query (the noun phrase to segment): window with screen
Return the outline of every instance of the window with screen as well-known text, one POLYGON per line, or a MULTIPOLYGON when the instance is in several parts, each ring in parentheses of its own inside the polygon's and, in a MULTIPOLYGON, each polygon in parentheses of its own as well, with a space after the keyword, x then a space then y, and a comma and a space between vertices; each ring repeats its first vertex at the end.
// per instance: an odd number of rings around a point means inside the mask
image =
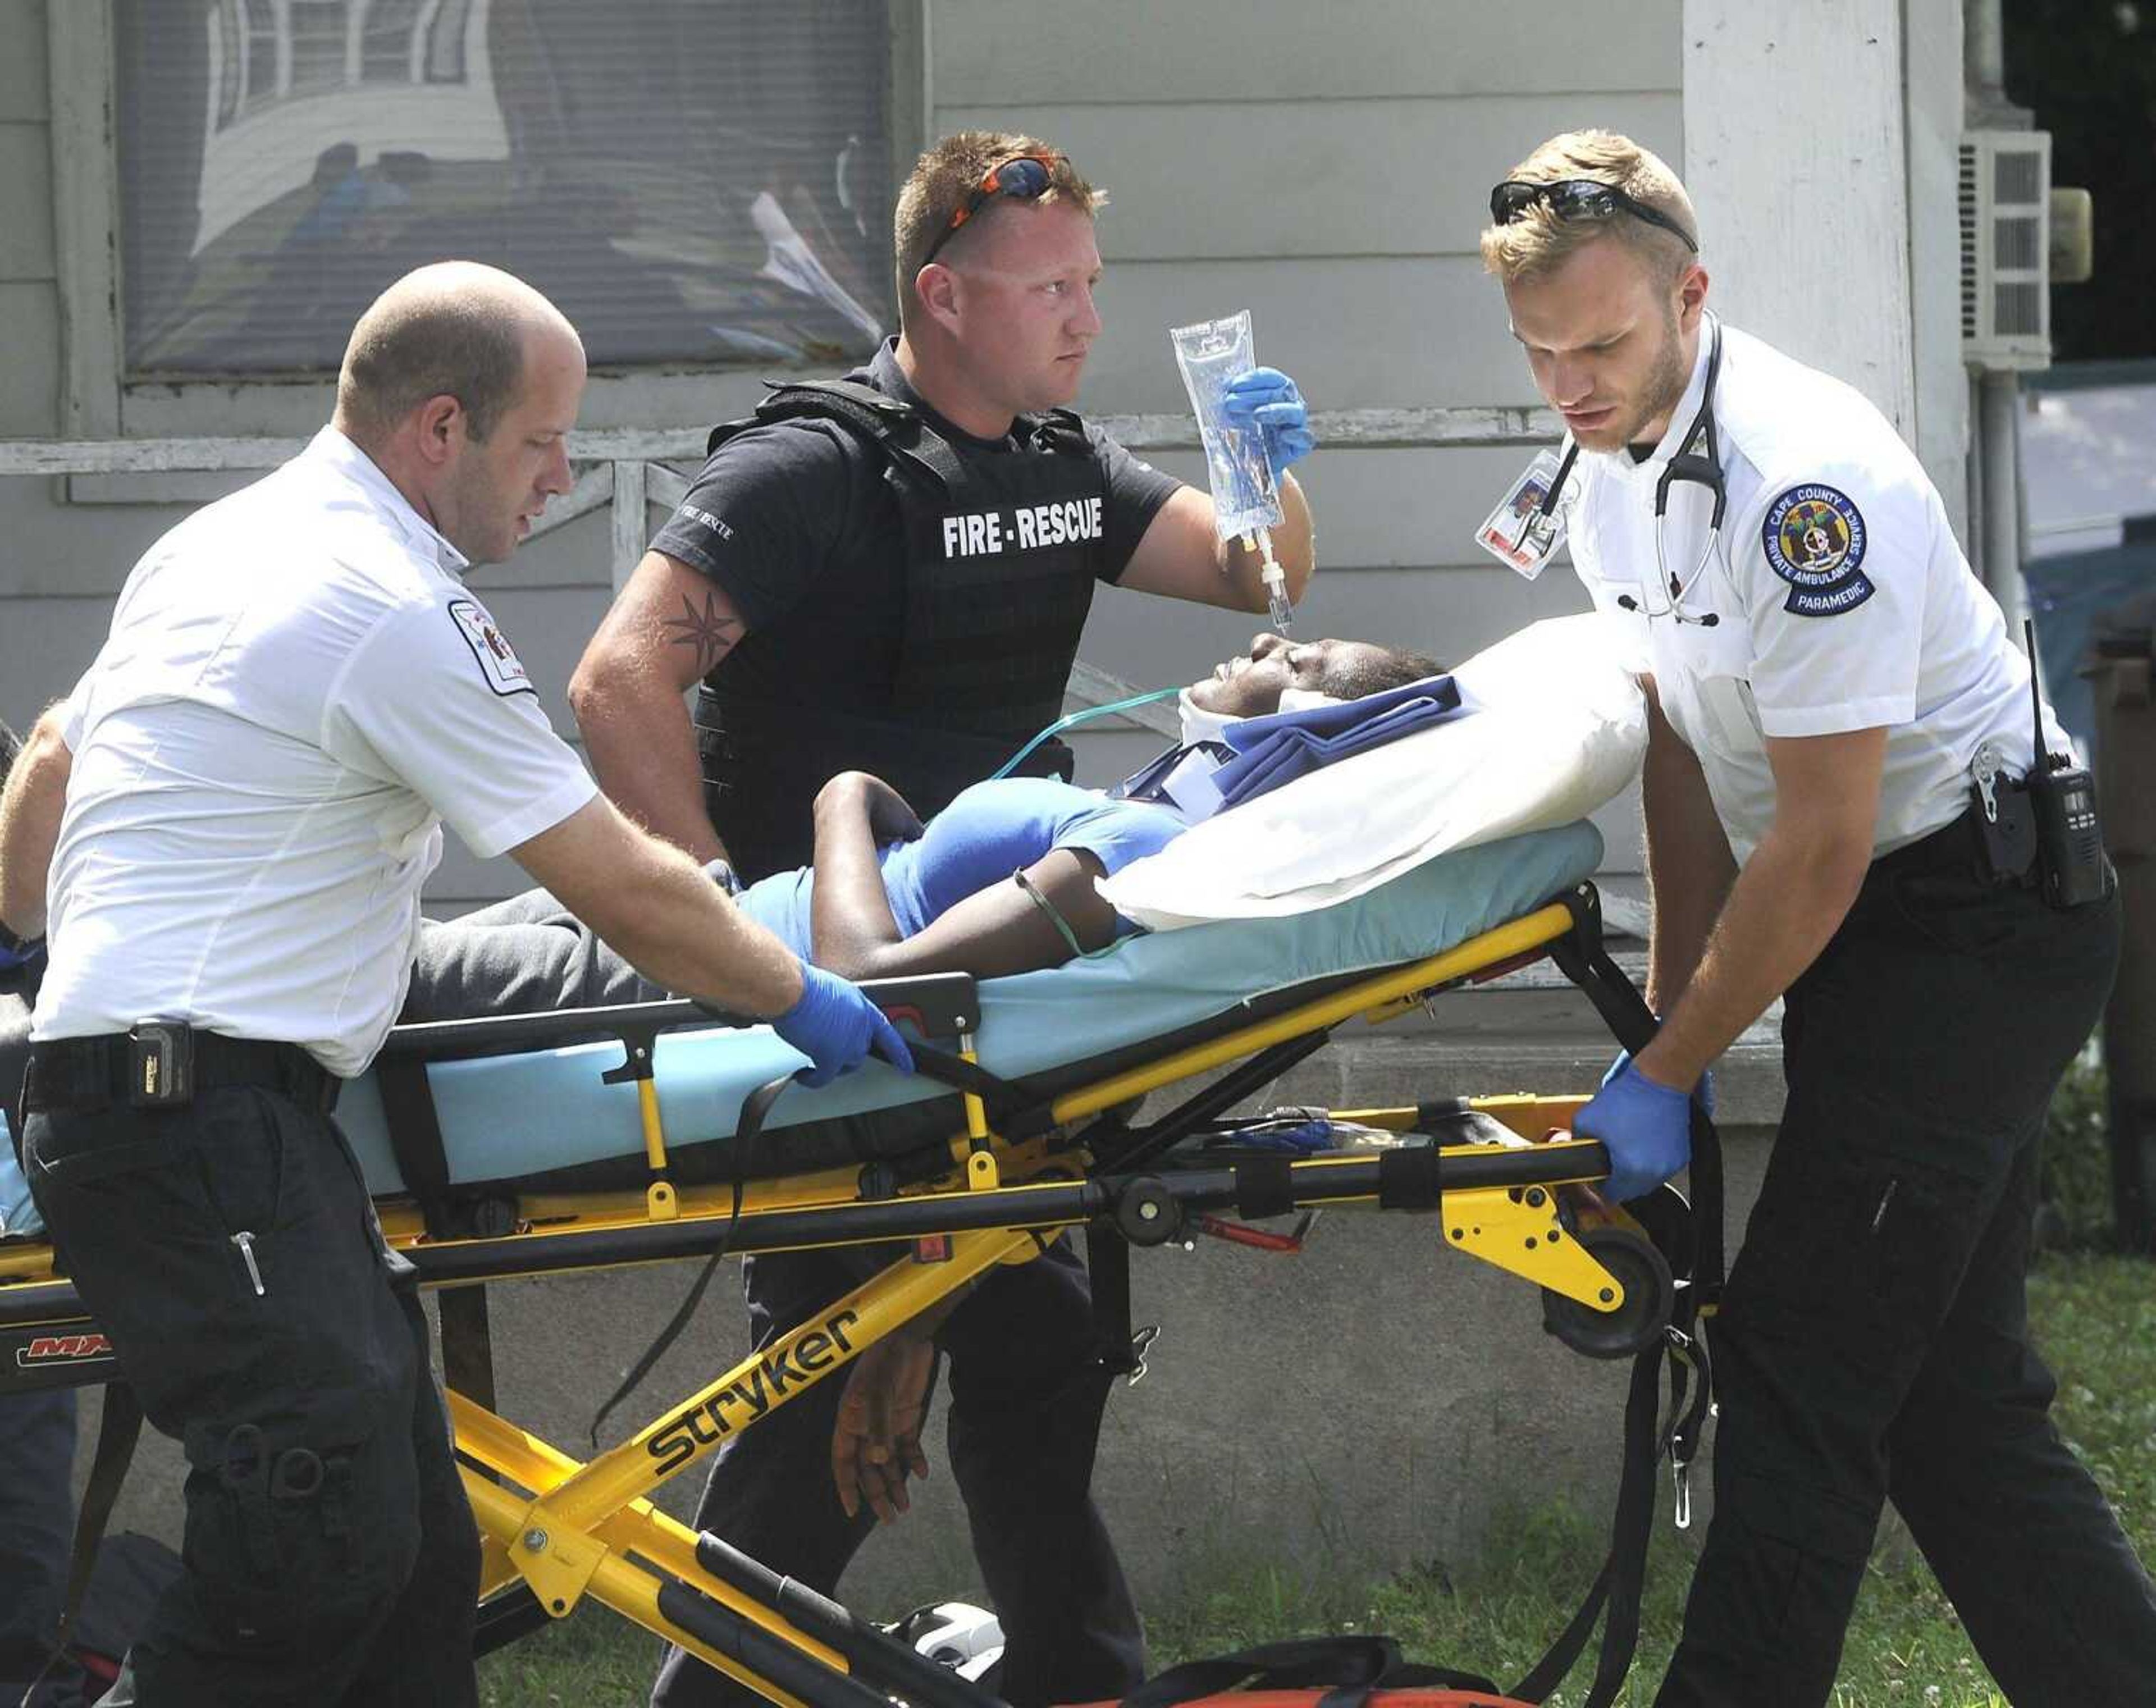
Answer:
POLYGON ((578 326, 594 367, 698 367, 737 362, 839 363, 872 350, 889 315, 889 21, 884 0, 115 0, 121 268, 126 368, 136 378, 333 372, 354 318, 384 285, 416 264, 454 256, 488 261, 530 280, 578 326))

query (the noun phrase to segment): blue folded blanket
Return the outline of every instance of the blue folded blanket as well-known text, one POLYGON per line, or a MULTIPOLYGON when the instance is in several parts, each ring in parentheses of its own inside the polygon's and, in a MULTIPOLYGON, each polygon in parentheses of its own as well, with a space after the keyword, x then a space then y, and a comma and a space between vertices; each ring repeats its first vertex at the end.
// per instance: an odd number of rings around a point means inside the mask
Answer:
POLYGON ((1206 818, 1292 782, 1323 766, 1398 740, 1462 713, 1460 693, 1450 675, 1439 675, 1358 699, 1240 721, 1226 726, 1219 739, 1233 752, 1202 778, 1184 778, 1175 799, 1193 819, 1206 818))

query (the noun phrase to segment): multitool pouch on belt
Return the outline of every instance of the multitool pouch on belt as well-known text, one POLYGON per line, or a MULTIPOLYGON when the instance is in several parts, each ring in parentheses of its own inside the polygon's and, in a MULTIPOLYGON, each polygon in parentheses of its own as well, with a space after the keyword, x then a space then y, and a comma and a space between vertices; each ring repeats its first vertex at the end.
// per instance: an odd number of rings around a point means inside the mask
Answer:
POLYGON ((2004 753, 1996 743, 1987 741, 1979 746, 1971 765, 1971 820, 1977 833, 1979 867, 1983 875, 1996 885, 2033 884, 2039 851, 2035 822, 2025 782, 2005 774, 2004 753))
POLYGON ((1972 820, 1976 827, 1979 867, 1992 882, 2039 888, 2051 907, 2065 911, 2107 899, 2112 881, 2102 842, 2093 780, 2087 771, 2068 761, 2043 760, 2025 780, 2005 775, 2003 755, 1996 744, 1986 741, 1971 764, 1972 820))

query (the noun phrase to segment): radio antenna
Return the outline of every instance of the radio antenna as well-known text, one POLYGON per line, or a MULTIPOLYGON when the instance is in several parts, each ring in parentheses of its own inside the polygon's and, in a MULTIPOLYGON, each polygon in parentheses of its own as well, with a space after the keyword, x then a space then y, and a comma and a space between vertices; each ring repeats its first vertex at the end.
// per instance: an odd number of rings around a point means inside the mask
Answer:
POLYGON ((2042 726, 2041 695, 2038 680, 2038 664, 2032 618, 2024 617, 2025 646, 2030 669, 2032 723, 2032 771, 2043 771, 2053 768, 2042 726))

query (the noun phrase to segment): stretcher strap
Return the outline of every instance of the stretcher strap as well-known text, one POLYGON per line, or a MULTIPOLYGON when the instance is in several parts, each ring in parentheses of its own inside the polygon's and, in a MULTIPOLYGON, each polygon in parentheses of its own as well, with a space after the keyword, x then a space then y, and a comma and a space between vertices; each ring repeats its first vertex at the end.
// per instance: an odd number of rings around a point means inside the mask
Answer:
POLYGON ((427 1234, 438 1239, 450 1234, 450 1172, 439 1117, 424 1064, 418 1057, 383 1053, 374 1064, 388 1138, 405 1187, 421 1208, 427 1234))
POLYGON ((1720 1292, 1722 1243, 1722 1175, 1719 1138, 1711 1120, 1694 1106, 1692 1158, 1694 1258, 1690 1285, 1680 1290, 1668 1332, 1635 1360, 1625 1411, 1622 1468, 1609 1553, 1588 1598, 1543 1658, 1511 1693, 1523 1701, 1539 1703, 1563 1680, 1583 1649, 1598 1618, 1607 1609, 1597 1674, 1582 1708, 1607 1708, 1626 1678, 1636 1648, 1641 1596, 1655 1500, 1655 1478, 1661 1459, 1667 1452, 1681 1469, 1692 1461, 1712 1398, 1712 1367, 1700 1309, 1720 1292), (1657 1401, 1665 1359, 1669 1366, 1670 1418, 1661 1423, 1657 1401))
POLYGON ((721 1259, 727 1254, 737 1234, 744 1204, 746 1178, 744 1158, 763 1126, 773 1104, 795 1081, 790 1075, 774 1079, 757 1088, 744 1100, 737 1124, 732 1154, 736 1164, 729 1218, 721 1240, 711 1254, 681 1305, 593 1416, 588 1436, 595 1450, 601 1425, 614 1408, 638 1387, 692 1319, 721 1259))
POLYGON ((1440 1201, 1441 1153, 1435 1146, 1419 1146, 1383 1151, 1378 1158, 1378 1202, 1382 1209, 1426 1209, 1437 1208, 1440 1201))
POLYGON ((1607 1708, 1629 1672, 1637 1644, 1641 1593, 1655 1498, 1655 1473, 1661 1447, 1656 1433, 1658 1377, 1666 1347, 1660 1342, 1635 1360, 1625 1414, 1622 1471, 1613 1526, 1612 1546, 1587 1598, 1545 1655, 1509 1694, 1523 1701, 1540 1704, 1573 1668, 1599 1618, 1607 1612, 1596 1675, 1582 1708, 1607 1708))
POLYGON ((1697 1243, 1692 1278, 1697 1313, 1711 1317, 1717 1308, 1725 1279, 1725 1249, 1723 1162, 1718 1132, 1711 1117, 1695 1100, 1690 1112, 1691 1155, 1689 1170, 1697 1243))
POLYGON ((1238 1162, 1233 1168, 1238 1213, 1246 1218, 1259 1219, 1288 1213, 1296 1208, 1292 1158, 1284 1155, 1258 1157, 1238 1162))
POLYGON ((991 1123, 1004 1138, 1017 1142, 1048 1131, 1054 1126, 1050 1105, 1014 1082, 1003 1078, 958 1055, 931 1044, 907 1040, 916 1075, 980 1097, 991 1123))

